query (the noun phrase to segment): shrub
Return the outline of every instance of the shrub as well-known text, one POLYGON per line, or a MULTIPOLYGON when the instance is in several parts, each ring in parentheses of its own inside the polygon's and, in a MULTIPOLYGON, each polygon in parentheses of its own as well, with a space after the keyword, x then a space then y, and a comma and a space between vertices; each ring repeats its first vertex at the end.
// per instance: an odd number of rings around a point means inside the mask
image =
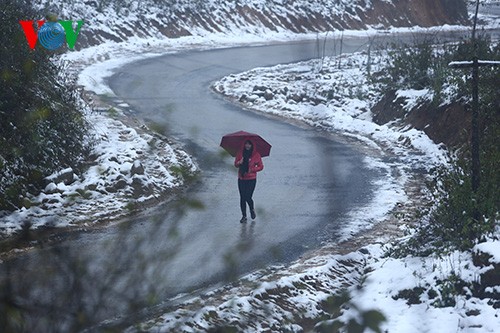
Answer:
POLYGON ((18 208, 22 205, 22 198, 28 192, 35 193, 41 189, 43 177, 68 166, 75 167, 87 151, 86 140, 86 122, 78 108, 76 90, 62 83, 59 77, 60 68, 51 60, 54 54, 41 47, 32 50, 28 47, 24 33, 17 22, 21 19, 38 19, 44 16, 32 9, 26 1, 5 0, 0 3, 0 10, 6 23, 0 30, 0 87, 0 116, 2 120, 0 124, 0 210, 10 210, 18 208))
MULTIPOLYGON (((395 250, 396 254, 404 255, 410 253, 425 255, 437 250, 459 249, 466 250, 485 235, 493 231, 498 220, 498 213, 500 209, 500 174, 497 169, 500 156, 498 141, 500 134, 500 101, 498 97, 500 90, 500 67, 481 67, 480 72, 479 92, 480 102, 480 146, 481 182, 479 190, 474 194, 471 184, 471 150, 468 142, 464 143, 456 153, 457 159, 450 165, 442 168, 436 172, 435 181, 430 190, 436 193, 436 207, 429 220, 424 223, 409 242, 395 250)), ((427 46, 420 47, 418 51, 404 52, 398 55, 394 52, 390 55, 394 58, 382 76, 393 75, 404 75, 395 89, 416 88, 429 84, 426 88, 433 89, 435 95, 439 97, 444 85, 451 85, 455 87, 452 100, 461 101, 470 111, 471 91, 470 69, 450 69, 446 65, 453 60, 459 61, 472 59, 474 46, 469 42, 465 41, 457 44, 445 46, 441 52, 430 52, 427 46), (427 63, 432 67, 431 73, 440 73, 439 75, 429 76, 429 81, 419 79, 418 73, 422 73, 427 63), (407 69, 413 64, 423 67, 414 69, 407 69)), ((482 36, 476 41, 479 59, 500 60, 500 44, 493 44, 488 36, 482 36)), ((379 83, 384 81, 380 78, 379 83)))

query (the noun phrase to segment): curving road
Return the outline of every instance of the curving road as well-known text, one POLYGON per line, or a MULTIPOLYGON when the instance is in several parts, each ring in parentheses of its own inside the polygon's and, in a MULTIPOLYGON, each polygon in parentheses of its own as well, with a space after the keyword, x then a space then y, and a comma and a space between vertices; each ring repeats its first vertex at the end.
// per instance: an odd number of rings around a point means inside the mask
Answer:
MULTIPOLYGON (((308 249, 319 245, 321 240, 335 239, 337 230, 342 227, 343 219, 348 212, 369 202, 373 194, 372 180, 383 175, 379 172, 367 168, 363 161, 363 155, 351 145, 338 142, 319 133, 245 111, 225 101, 209 90, 210 83, 223 76, 256 67, 311 58, 315 53, 314 42, 297 43, 247 48, 236 48, 201 52, 193 51, 137 62, 123 68, 110 79, 110 86, 117 95, 137 110, 138 116, 165 128, 166 134, 186 144, 186 149, 195 156, 202 171, 201 182, 188 192, 188 199, 198 200, 206 206, 203 210, 187 210, 183 216, 170 217, 171 206, 167 206, 160 212, 163 228, 175 223, 177 248, 174 256, 164 263, 165 271, 162 276, 171 295, 221 279, 232 278, 236 275, 271 263, 292 261, 308 249), (231 157, 221 157, 219 145, 222 134, 242 130, 259 133, 273 144, 270 158, 264 158, 265 170, 259 174, 255 196, 258 217, 255 223, 240 224, 239 200, 236 181, 236 170, 231 157)), ((165 246, 170 240, 155 231, 156 225, 154 230, 145 230, 145 237, 160 236, 157 246, 165 246)))
MULTIPOLYGON (((347 213, 369 203, 375 192, 373 181, 385 176, 383 171, 366 168, 363 153, 352 143, 244 110, 225 101, 209 89, 211 82, 231 73, 235 73, 258 67, 309 59, 316 56, 316 43, 311 41, 252 47, 243 47, 206 51, 189 51, 137 62, 121 68, 109 81, 111 88, 137 112, 137 116, 164 128, 166 134, 185 144, 185 149, 195 157, 202 170, 200 181, 186 192, 186 199, 202 201, 204 209, 192 209, 183 198, 159 206, 113 227, 82 234, 53 247, 40 249, 0 265, 1 278, 10 277, 9 291, 33 307, 25 321, 32 331, 64 331, 70 324, 75 331, 117 314, 147 307, 179 294, 234 279, 247 272, 276 263, 288 263, 325 241, 334 241, 345 226, 347 213), (241 224, 235 171, 232 158, 222 157, 218 146, 222 135, 239 129, 259 133, 274 145, 270 157, 264 159, 265 169, 259 175, 255 197, 258 217, 255 223, 241 224), (84 314, 86 319, 79 327, 76 319, 84 314)), ((345 39, 344 52, 351 52, 367 45, 364 38, 345 39)))

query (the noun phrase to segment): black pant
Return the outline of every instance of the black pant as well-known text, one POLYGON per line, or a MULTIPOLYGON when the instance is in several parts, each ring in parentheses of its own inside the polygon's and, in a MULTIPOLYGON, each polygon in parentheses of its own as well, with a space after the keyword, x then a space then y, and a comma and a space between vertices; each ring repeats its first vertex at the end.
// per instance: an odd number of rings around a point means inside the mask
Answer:
POLYGON ((248 203, 250 210, 253 211, 254 209, 254 203, 252 199, 253 193, 255 189, 256 185, 256 179, 250 180, 244 180, 238 179, 238 187, 240 195, 240 204, 242 215, 246 217, 246 203, 248 203))

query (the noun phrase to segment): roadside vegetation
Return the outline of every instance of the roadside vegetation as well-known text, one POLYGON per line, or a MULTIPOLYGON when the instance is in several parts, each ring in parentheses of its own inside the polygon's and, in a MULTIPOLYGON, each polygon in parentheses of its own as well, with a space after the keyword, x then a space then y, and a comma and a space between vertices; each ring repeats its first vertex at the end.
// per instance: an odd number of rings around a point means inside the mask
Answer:
MULTIPOLYGON (((481 67, 479 80, 480 116, 480 148, 481 182, 478 191, 473 191, 471 179, 472 166, 469 124, 462 124, 461 144, 448 148, 452 157, 451 163, 434 170, 428 188, 434 200, 432 207, 420 207, 415 227, 410 230, 410 234, 389 248, 384 257, 387 262, 406 262, 411 264, 414 259, 420 260, 422 267, 418 268, 418 263, 413 266, 415 276, 427 271, 430 276, 437 275, 434 279, 421 277, 416 287, 399 290, 391 299, 404 300, 408 306, 427 303, 434 308, 457 307, 461 298, 489 299, 488 304, 496 309, 500 306, 497 293, 491 293, 491 286, 497 284, 498 269, 491 269, 486 273, 478 273, 480 278, 468 282, 465 272, 469 267, 466 258, 473 257, 472 265, 482 267, 490 265, 487 255, 475 253, 475 245, 488 240, 497 240, 498 234, 500 203, 500 175, 498 167, 500 156, 498 141, 500 134, 500 106, 498 98, 500 83, 500 67, 481 67), (451 273, 445 272, 440 261, 452 266, 451 273), (456 264, 456 258, 461 258, 462 264, 456 264), (433 268, 429 269, 429 261, 433 268)), ((421 102, 434 112, 441 112, 440 106, 456 103, 465 106, 466 112, 471 112, 472 96, 471 69, 453 69, 447 65, 453 61, 470 61, 474 54, 474 46, 468 41, 440 46, 432 39, 413 45, 393 46, 387 54, 386 65, 381 70, 370 75, 371 84, 383 95, 391 91, 404 90, 429 90, 421 102)), ((392 309, 387 308, 359 309, 357 305, 365 305, 361 299, 354 300, 364 293, 364 276, 355 290, 344 291, 328 298, 323 307, 328 316, 315 318, 315 332, 346 332, 350 333, 370 331, 382 332, 383 323, 391 317, 392 309), (351 313, 351 317, 345 316, 345 312, 351 313)), ((478 40, 478 58, 484 60, 500 60, 500 44, 492 42, 488 36, 481 36, 478 40)), ((483 310, 466 313, 467 317, 481 314, 483 310)), ((397 281, 398 272, 388 272, 392 277, 397 281)), ((461 120, 467 122, 470 118, 461 120)))
MULTIPOLYGON (((473 191, 471 177, 470 119, 461 119, 463 131, 457 134, 460 144, 447 147, 451 156, 451 163, 433 170, 427 187, 435 202, 430 208, 421 207, 416 227, 411 230, 411 234, 390 247, 384 256, 387 261, 408 258, 420 258, 424 267, 429 259, 438 267, 438 258, 447 258, 457 252, 473 253, 475 245, 486 240, 498 239, 500 200, 500 174, 497 169, 500 162, 500 148, 497 141, 500 136, 500 106, 498 98, 500 83, 500 67, 481 67, 479 80, 480 120, 480 149, 481 181, 478 191, 473 191)), ((368 72, 370 82, 382 96, 392 91, 405 90, 429 90, 422 101, 433 112, 442 112, 442 106, 456 103, 465 106, 466 112, 471 112, 472 96, 471 69, 453 69, 447 65, 453 61, 470 61, 474 54, 474 46, 468 41, 440 46, 434 39, 411 45, 393 45, 389 50, 381 70, 373 73, 368 72)), ((393 296, 393 300, 404 300, 409 306, 423 303, 427 297, 434 308, 456 307, 459 296, 498 299, 486 290, 492 283, 486 273, 479 281, 469 282, 464 280, 460 267, 456 266, 449 275, 444 275, 433 284, 422 283, 415 288, 403 289, 393 296)), ((375 332, 382 332, 382 325, 387 319, 389 309, 359 309, 353 300, 356 296, 348 292, 332 295, 321 307, 330 316, 318 317, 314 326, 316 332, 365 332, 368 328, 375 332), (348 309, 353 315, 349 321, 342 314, 348 309)), ((488 36, 481 36, 477 41, 478 58, 486 60, 500 60, 500 44, 492 42, 488 36)), ((477 259, 476 265, 488 265, 484 259, 477 259)), ((500 304, 492 300, 489 304, 497 308, 500 304)), ((363 290, 363 278, 356 289, 363 290)))
MULTIPOLYGON (((481 182, 478 191, 474 193, 471 183, 471 148, 469 143, 470 133, 464 129, 462 134, 462 144, 453 149, 454 160, 451 165, 436 171, 435 183, 430 184, 430 189, 434 193, 437 204, 430 215, 428 223, 424 224, 404 247, 404 253, 427 254, 437 251, 466 250, 485 237, 490 236, 498 222, 498 214, 500 210, 500 196, 498 164, 500 157, 498 142, 500 131, 500 106, 498 98, 500 83, 500 67, 486 67, 480 67, 479 90, 480 111, 479 115, 481 182)), ((390 51, 388 65, 383 71, 375 76, 373 80, 381 90, 402 89, 428 89, 432 97, 432 105, 436 107, 451 102, 457 102, 465 106, 466 112, 471 112, 471 69, 453 69, 447 65, 452 61, 467 61, 473 58, 473 45, 468 40, 436 49, 431 41, 427 41, 413 47, 403 46, 390 51)), ((489 36, 482 36, 477 40, 478 58, 485 60, 500 60, 500 45, 491 42, 489 36)))
POLYGON ((44 186, 43 178, 58 170, 69 167, 77 170, 80 163, 89 150, 89 143, 86 137, 87 124, 78 107, 78 95, 73 86, 60 75, 62 69, 51 60, 53 53, 39 46, 35 50, 30 50, 22 31, 16 23, 21 19, 31 20, 44 16, 32 9, 30 5, 23 1, 6 0, 1 2, 0 9, 5 23, 0 30, 0 119, 0 210, 12 211, 29 205, 30 194, 37 194, 44 186))
MULTIPOLYGON (((478 190, 474 191, 472 185, 472 172, 470 131, 464 130, 462 144, 450 150, 453 159, 451 163, 436 170, 433 181, 428 186, 436 203, 430 208, 409 237, 390 248, 386 258, 395 258, 420 257, 425 267, 425 261, 434 258, 449 258, 462 253, 470 255, 473 259, 474 265, 482 267, 490 265, 488 257, 477 253, 476 245, 486 241, 498 241, 499 214, 500 208, 500 175, 498 165, 500 158, 498 139, 500 135, 500 106, 498 98, 500 83, 500 67, 480 67, 479 96, 480 104, 479 117, 481 181, 478 190)), ((446 65, 452 61, 464 61, 471 60, 473 56, 473 45, 465 41, 455 45, 449 45, 437 51, 429 41, 410 49, 395 50, 391 52, 389 65, 377 80, 381 89, 429 89, 433 97, 431 103, 436 108, 445 103, 456 102, 464 105, 467 111, 471 113, 471 69, 452 69, 446 65)), ((414 288, 401 290, 393 299, 405 299, 408 305, 423 303, 422 299, 428 298, 434 308, 456 307, 459 297, 474 297, 491 299, 487 303, 497 309, 499 305, 498 294, 488 292, 488 287, 497 284, 488 277, 498 275, 498 268, 492 269, 487 273, 482 273, 477 281, 467 281, 463 276, 462 268, 457 266, 447 276, 437 280, 434 285, 421 285, 414 288)), ((485 60, 500 60, 500 45, 493 43, 486 35, 478 39, 478 58, 485 60)))

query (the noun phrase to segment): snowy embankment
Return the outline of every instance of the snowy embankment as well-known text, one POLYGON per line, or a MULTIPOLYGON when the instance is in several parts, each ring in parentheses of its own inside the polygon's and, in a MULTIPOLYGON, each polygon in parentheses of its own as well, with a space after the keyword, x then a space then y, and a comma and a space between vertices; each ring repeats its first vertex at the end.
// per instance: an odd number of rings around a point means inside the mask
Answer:
POLYGON ((87 170, 80 174, 69 167, 45 178, 46 186, 43 192, 31 199, 31 206, 20 209, 0 219, 3 233, 8 234, 18 231, 22 228, 57 227, 75 226, 88 227, 98 222, 124 216, 137 209, 137 206, 153 202, 159 203, 169 191, 183 184, 184 178, 172 170, 185 170, 193 174, 197 169, 191 157, 182 150, 170 144, 165 138, 144 129, 127 126, 120 119, 120 110, 115 110, 116 117, 94 111, 87 111, 86 117, 91 126, 91 135, 96 141, 91 154, 92 160, 87 170))
MULTIPOLYGON (((197 332, 208 331, 216 327, 238 332, 313 332, 313 327, 318 332, 338 332, 330 328, 336 320, 340 325, 354 321, 359 324, 376 316, 372 311, 379 311, 386 319, 380 326, 382 332, 420 333, 425 332, 445 333, 468 332, 496 332, 500 324, 500 311, 493 298, 499 287, 494 274, 494 268, 500 269, 500 263, 498 259, 499 241, 491 241, 476 246, 473 253, 454 252, 443 256, 394 258, 384 257, 387 247, 381 244, 369 245, 356 252, 343 255, 328 255, 315 257, 285 268, 278 268, 266 273, 255 273, 241 278, 237 286, 228 286, 178 305, 176 310, 167 313, 140 326, 140 332, 197 332), (493 278, 488 281, 482 297, 477 297, 473 286, 492 273, 493 278), (482 265, 475 262, 480 255, 489 258, 482 265)), ((137 327, 127 329, 127 332, 137 332, 137 327)))

